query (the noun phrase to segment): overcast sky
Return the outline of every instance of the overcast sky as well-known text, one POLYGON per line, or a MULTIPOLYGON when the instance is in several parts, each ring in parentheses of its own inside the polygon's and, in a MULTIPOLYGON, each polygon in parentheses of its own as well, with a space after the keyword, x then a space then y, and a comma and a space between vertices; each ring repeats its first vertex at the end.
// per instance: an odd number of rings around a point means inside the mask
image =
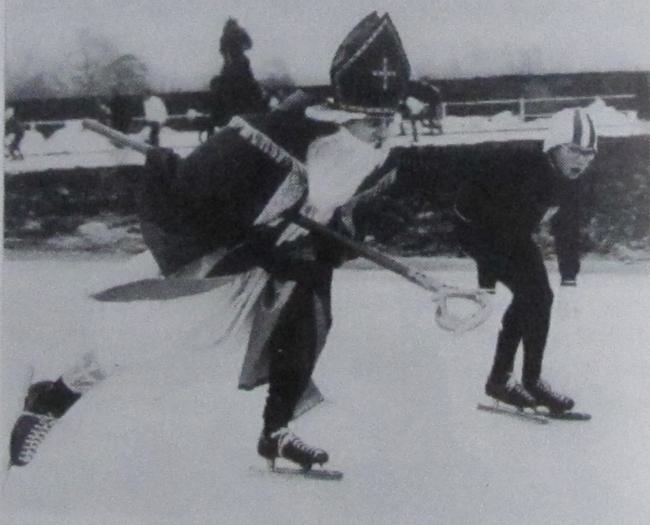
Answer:
POLYGON ((234 16, 253 38, 254 46, 249 54, 256 78, 263 78, 273 71, 286 71, 300 84, 326 83, 332 58, 340 42, 358 21, 373 10, 390 14, 401 36, 415 76, 426 74, 444 78, 516 73, 536 73, 650 69, 650 0, 413 0, 393 1, 358 0, 6 0, 6 74, 10 76, 58 66, 79 44, 79 32, 85 29, 110 40, 123 52, 137 54, 148 66, 157 88, 203 88, 222 65, 217 43, 227 16, 234 16))

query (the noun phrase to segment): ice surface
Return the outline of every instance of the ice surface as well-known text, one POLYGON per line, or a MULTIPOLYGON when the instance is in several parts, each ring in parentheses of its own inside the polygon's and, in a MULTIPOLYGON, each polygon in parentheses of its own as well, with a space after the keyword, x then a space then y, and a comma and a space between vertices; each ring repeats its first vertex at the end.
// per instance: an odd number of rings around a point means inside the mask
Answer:
MULTIPOLYGON (((430 295, 386 271, 346 268, 336 271, 333 290, 334 325, 315 376, 327 400, 295 422, 294 429, 304 440, 329 450, 331 467, 345 471, 343 482, 327 482, 256 475, 249 467, 264 465, 255 450, 265 393, 263 388, 249 393, 235 389, 241 356, 186 347, 118 372, 79 401, 52 432, 29 467, 13 469, 3 496, 2 523, 21 524, 264 524, 510 524, 643 523, 649 514, 650 458, 647 452, 650 424, 643 394, 648 390, 650 324, 650 275, 647 263, 627 264, 587 259, 577 288, 559 288, 554 263, 549 265, 556 295, 551 333, 545 361, 545 376, 556 388, 575 397, 578 409, 594 414, 592 422, 534 425, 477 411, 502 312, 509 299, 508 291, 498 286, 494 313, 484 326, 458 337, 436 328, 430 295)), ((87 290, 119 273, 124 263, 121 259, 9 252, 3 266, 3 400, 13 372, 29 361, 37 366, 37 378, 55 377, 88 342, 75 329, 87 290)), ((470 286, 476 280, 471 262, 457 259, 418 259, 416 264, 452 284, 470 286)), ((133 336, 125 326, 115 326, 115 345, 133 336)), ((144 354, 153 340, 139 340, 144 354)), ((179 312, 178 323, 182 326, 189 317, 179 312)))

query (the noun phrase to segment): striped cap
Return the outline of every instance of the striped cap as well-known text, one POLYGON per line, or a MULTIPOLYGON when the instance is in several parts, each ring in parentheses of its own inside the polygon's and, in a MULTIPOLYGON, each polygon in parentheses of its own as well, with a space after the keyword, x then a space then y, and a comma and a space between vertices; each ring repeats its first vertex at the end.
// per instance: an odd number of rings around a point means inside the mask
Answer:
POLYGON ((549 121, 549 125, 542 149, 546 152, 556 146, 564 144, 573 144, 585 149, 597 150, 597 136, 592 119, 583 109, 579 108, 575 109, 571 108, 562 110, 555 114, 549 121))

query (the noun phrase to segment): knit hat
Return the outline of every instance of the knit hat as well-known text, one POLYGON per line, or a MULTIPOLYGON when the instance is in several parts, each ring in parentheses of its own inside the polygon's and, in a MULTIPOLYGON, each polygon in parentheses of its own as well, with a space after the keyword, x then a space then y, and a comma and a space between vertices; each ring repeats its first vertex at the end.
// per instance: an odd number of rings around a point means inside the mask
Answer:
POLYGON ((597 137, 593 122, 590 116, 581 108, 568 108, 560 111, 551 117, 543 146, 544 153, 557 146, 564 144, 573 144, 585 149, 597 150, 597 137))

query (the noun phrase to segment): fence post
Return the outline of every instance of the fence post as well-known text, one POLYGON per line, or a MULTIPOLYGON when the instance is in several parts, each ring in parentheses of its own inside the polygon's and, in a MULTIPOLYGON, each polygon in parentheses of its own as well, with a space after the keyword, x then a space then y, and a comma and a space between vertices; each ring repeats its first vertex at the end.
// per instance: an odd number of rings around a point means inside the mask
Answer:
POLYGON ((524 99, 523 97, 519 99, 519 116, 522 121, 525 121, 525 97, 524 99))
POLYGON ((447 103, 445 102, 443 102, 441 106, 441 119, 442 119, 446 118, 447 114, 447 103))

